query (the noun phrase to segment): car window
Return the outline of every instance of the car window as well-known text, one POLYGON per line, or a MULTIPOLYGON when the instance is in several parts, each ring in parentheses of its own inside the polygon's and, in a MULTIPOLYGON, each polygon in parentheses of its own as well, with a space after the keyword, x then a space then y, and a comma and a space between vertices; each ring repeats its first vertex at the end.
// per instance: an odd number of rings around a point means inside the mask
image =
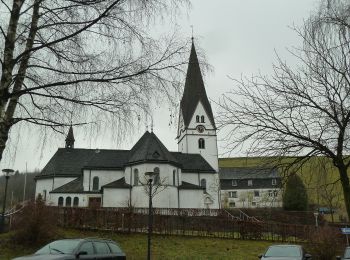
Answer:
POLYGON ((119 246, 114 243, 110 242, 108 244, 110 248, 112 253, 122 253, 122 251, 119 246))
POLYGON ((350 248, 347 248, 344 254, 344 258, 350 258, 350 248))
POLYGON ((96 254, 110 254, 110 250, 106 243, 104 242, 93 242, 96 250, 96 254))
POLYGON ((81 251, 87 252, 87 255, 93 255, 94 253, 94 249, 92 243, 93 242, 86 242, 84 243, 83 243, 79 250, 79 252, 83 252, 81 251))
POLYGON ((74 239, 66 239, 64 240, 60 240, 54 241, 48 244, 42 248, 38 250, 35 254, 72 254, 74 250, 78 245, 80 242, 80 240, 74 239))
POLYGON ((291 246, 270 246, 265 254, 266 257, 300 257, 301 255, 301 251, 299 247, 291 246))

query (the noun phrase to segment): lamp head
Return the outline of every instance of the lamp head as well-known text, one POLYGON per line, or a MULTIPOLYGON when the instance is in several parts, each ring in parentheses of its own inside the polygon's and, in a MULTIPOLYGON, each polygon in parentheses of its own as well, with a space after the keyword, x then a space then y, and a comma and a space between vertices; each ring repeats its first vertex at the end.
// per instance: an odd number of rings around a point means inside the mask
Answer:
POLYGON ((5 176, 9 176, 15 171, 12 169, 2 169, 2 173, 3 172, 5 176))
POLYGON ((145 172, 145 177, 146 175, 149 181, 153 181, 156 174, 157 173, 151 172, 145 172))

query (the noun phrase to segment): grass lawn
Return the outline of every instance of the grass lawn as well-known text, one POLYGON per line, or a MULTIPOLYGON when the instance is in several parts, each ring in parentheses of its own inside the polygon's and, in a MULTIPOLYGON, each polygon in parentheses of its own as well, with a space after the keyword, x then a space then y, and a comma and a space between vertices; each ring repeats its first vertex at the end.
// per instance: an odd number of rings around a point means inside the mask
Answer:
MULTIPOLYGON (((234 240, 230 239, 202 238, 196 237, 166 236, 154 235, 152 241, 152 259, 228 259, 241 260, 258 259, 258 255, 264 252, 267 246, 274 244, 271 242, 234 240)), ((113 239, 118 242, 127 256, 127 259, 146 259, 147 251, 147 234, 120 234, 108 232, 99 232, 75 230, 70 229, 68 230, 61 230, 61 238, 88 237, 101 237, 113 239)), ((10 234, 2 234, 0 237, 0 259, 10 259, 14 257, 32 253, 42 246, 40 245, 34 248, 28 248, 9 242, 10 234)))

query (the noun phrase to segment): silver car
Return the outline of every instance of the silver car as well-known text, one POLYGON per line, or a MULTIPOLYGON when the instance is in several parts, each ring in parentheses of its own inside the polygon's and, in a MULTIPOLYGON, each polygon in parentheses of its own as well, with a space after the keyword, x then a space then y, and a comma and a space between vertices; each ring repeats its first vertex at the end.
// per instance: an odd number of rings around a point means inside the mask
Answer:
POLYGON ((341 256, 337 256, 336 259, 339 260, 343 260, 341 259, 347 260, 345 259, 350 259, 350 247, 347 247, 344 252, 344 254, 341 258, 341 256))
POLYGON ((310 254, 306 254, 305 251, 302 246, 298 245, 274 245, 269 247, 265 253, 265 254, 258 256, 262 260, 304 260, 308 259, 308 260, 312 259, 310 254))

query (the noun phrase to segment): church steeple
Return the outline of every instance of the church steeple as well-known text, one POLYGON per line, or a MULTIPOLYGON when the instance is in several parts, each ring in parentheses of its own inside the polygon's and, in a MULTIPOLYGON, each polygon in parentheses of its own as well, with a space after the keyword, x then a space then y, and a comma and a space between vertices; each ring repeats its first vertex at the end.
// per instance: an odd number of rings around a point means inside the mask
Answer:
POLYGON ((66 144, 65 147, 68 148, 74 148, 74 143, 75 141, 73 131, 72 125, 71 125, 68 132, 67 136, 65 140, 66 144))
POLYGON ((213 127, 215 128, 215 122, 213 116, 212 110, 206 93, 202 76, 196 52, 193 40, 192 39, 192 44, 187 73, 184 91, 180 106, 183 117, 184 123, 185 128, 189 128, 188 127, 196 109, 199 102, 201 102, 210 121, 213 127))

